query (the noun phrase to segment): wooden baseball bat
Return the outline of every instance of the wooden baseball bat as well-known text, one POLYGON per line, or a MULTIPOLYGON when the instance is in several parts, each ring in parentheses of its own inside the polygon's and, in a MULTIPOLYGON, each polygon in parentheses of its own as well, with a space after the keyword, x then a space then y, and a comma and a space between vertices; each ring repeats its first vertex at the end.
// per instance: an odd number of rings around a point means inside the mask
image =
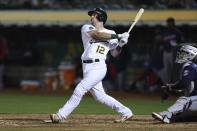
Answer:
POLYGON ((129 34, 130 32, 138 21, 142 15, 144 11, 144 9, 142 7, 138 12, 136 16, 135 17, 134 21, 130 27, 128 31, 129 34))

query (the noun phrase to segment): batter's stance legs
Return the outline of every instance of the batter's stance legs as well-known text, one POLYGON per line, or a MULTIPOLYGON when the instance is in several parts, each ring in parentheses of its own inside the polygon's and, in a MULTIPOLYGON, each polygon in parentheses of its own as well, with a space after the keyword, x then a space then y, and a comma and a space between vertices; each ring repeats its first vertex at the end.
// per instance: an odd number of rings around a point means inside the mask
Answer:
MULTIPOLYGON (((115 111, 119 113, 122 117, 114 122, 123 122, 132 117, 133 115, 132 111, 128 108, 123 105, 112 97, 108 95, 104 92, 103 88, 100 87, 102 87, 102 83, 100 81, 95 87, 90 90, 91 93, 95 99, 97 101, 111 108, 115 111)), ((60 119, 52 122, 59 122, 67 118, 68 115, 77 107, 81 100, 84 94, 88 91, 81 87, 82 85, 80 82, 77 87, 76 87, 72 96, 71 97, 64 106, 60 109, 56 115, 54 114, 51 115, 51 117, 52 121, 54 117, 54 119, 60 119), (82 90, 83 89, 85 90, 82 90)))
POLYGON ((115 111, 122 115, 123 116, 128 116, 132 115, 132 114, 131 110, 123 105, 115 99, 112 97, 106 94, 103 88, 102 83, 103 82, 99 82, 96 86, 91 89, 90 91, 93 96, 95 100, 111 108, 115 111))
POLYGON ((87 71, 84 76, 83 80, 78 84, 73 93, 71 97, 61 109, 59 109, 58 113, 55 115, 51 115, 51 118, 54 123, 53 119, 59 118, 61 120, 59 121, 66 119, 71 112, 78 106, 84 94, 90 91, 94 98, 99 102, 111 108, 120 114, 121 114, 122 118, 117 121, 119 122, 123 122, 128 119, 132 117, 133 115, 130 109, 126 107, 110 96, 105 93, 103 88, 102 81, 106 73, 106 68, 100 68, 96 70, 87 71))

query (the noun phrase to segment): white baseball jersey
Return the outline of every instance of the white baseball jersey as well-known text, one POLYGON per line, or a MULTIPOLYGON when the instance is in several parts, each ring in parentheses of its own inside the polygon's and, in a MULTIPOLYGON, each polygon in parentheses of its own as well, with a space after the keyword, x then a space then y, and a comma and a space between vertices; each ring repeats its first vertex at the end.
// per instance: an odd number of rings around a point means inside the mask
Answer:
MULTIPOLYGON (((82 35, 82 39, 84 48, 84 51, 81 57, 82 60, 91 60, 95 59, 106 60, 106 56, 109 50, 116 48, 118 44, 118 40, 117 39, 113 39, 106 41, 99 41, 92 38, 88 33, 89 32, 97 29, 92 25, 88 24, 84 24, 86 25, 83 25, 81 31, 82 35)), ((106 29, 104 29, 99 32, 104 32, 112 34, 115 34, 115 31, 106 29)))

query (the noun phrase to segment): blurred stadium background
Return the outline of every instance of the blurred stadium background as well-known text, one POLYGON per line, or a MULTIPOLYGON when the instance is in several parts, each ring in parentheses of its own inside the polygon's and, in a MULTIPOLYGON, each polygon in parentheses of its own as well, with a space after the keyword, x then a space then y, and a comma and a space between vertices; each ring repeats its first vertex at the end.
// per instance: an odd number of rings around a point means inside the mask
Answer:
MULTIPOLYGON (((106 24, 106 28, 113 29, 118 33, 121 33, 127 31, 131 24, 139 8, 144 8, 145 12, 141 19, 133 29, 128 45, 122 60, 115 64, 122 66, 121 69, 125 71, 125 78, 123 82, 125 89, 120 91, 132 91, 132 85, 139 75, 146 67, 151 55, 151 51, 153 48, 155 32, 158 29, 162 31, 166 28, 166 22, 167 18, 172 17, 175 19, 177 27, 182 31, 185 41, 194 43, 197 42, 197 5, 195 0, 113 0, 0 0, 0 34, 7 39, 8 51, 5 59, 4 86, 5 89, 20 89, 22 84, 31 84, 31 82, 44 88, 51 88, 55 89, 62 88, 66 89, 73 88, 81 77, 80 58, 81 54, 83 51, 80 30, 82 25, 89 22, 89 16, 87 15, 87 11, 95 7, 103 7, 108 13, 108 20, 106 24), (53 78, 48 78, 53 75, 53 78)), ((113 82, 116 76, 117 71, 114 71, 113 61, 109 55, 107 63, 109 64, 109 70, 104 82, 105 90, 115 91, 120 90, 113 86, 113 82)), ((30 87, 21 87, 24 88, 32 88, 30 87)))

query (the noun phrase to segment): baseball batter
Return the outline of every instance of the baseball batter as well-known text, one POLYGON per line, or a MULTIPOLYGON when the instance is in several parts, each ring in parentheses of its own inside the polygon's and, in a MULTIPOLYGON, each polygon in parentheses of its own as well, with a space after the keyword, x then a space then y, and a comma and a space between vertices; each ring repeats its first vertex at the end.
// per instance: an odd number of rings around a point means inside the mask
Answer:
POLYGON ((83 74, 83 78, 79 84, 76 87, 71 97, 61 109, 55 114, 51 114, 50 116, 53 123, 57 123, 62 121, 67 118, 70 113, 77 107, 85 93, 90 92, 95 100, 111 108, 122 116, 120 119, 113 121, 116 122, 123 122, 132 117, 133 115, 132 111, 110 96, 106 94, 103 88, 102 81, 106 74, 107 70, 105 60, 106 60, 106 56, 109 51, 111 52, 112 56, 117 56, 121 51, 122 46, 124 46, 128 41, 129 33, 117 34, 116 35, 115 31, 104 28, 104 25, 107 19, 107 13, 101 8, 96 8, 88 12, 91 19, 91 24, 86 24, 82 26, 81 31, 82 38, 84 49, 84 51, 81 57, 82 62, 83 74))
POLYGON ((152 115, 155 119, 159 120, 165 123, 171 123, 177 121, 179 118, 186 119, 186 117, 193 117, 193 118, 197 116, 197 66, 193 61, 197 59, 197 48, 190 45, 184 45, 179 49, 181 50, 177 53, 176 62, 182 64, 181 79, 175 83, 173 84, 168 84, 162 87, 162 88, 166 88, 170 91, 172 91, 178 89, 180 92, 182 88, 186 96, 179 97, 177 101, 170 107, 166 110, 162 112, 157 113, 153 112, 152 115))

